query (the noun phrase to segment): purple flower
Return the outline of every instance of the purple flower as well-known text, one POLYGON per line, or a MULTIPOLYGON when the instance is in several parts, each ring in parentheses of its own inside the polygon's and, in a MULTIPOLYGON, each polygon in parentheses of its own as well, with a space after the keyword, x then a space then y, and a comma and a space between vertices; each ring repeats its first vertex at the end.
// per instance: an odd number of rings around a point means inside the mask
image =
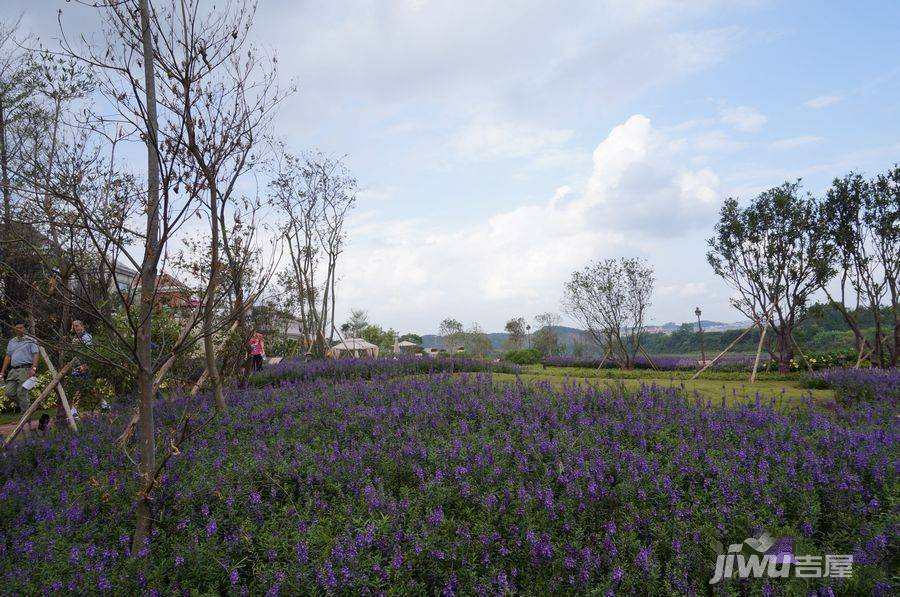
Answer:
POLYGON ((443 509, 440 505, 430 513, 426 519, 429 526, 435 527, 440 526, 444 520, 444 516, 443 509))
POLYGON ((635 561, 636 566, 645 572, 649 572, 650 568, 650 550, 646 547, 641 547, 635 561))

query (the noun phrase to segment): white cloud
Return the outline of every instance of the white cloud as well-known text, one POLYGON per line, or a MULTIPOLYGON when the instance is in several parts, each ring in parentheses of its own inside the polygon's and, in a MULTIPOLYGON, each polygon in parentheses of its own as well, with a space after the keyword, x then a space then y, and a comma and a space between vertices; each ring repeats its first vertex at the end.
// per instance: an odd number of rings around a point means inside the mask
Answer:
POLYGON ((749 106, 725 107, 720 112, 720 119, 723 123, 731 126, 736 130, 742 132, 755 132, 761 129, 763 125, 767 122, 767 117, 754 107, 749 106))
POLYGON ((724 131, 718 130, 710 130, 712 131, 701 132, 694 138, 692 142, 695 148, 701 151, 708 152, 727 152, 736 151, 744 148, 746 144, 735 140, 729 137, 724 131))
POLYGON ((649 119, 642 115, 636 115, 614 128, 607 138, 594 152, 594 169, 583 200, 589 205, 603 207, 595 215, 606 224, 655 236, 678 236, 688 228, 694 227, 704 215, 714 211, 717 202, 719 181, 717 175, 710 169, 691 170, 684 167, 686 142, 682 139, 672 139, 653 128, 649 119))
POLYGON ((571 113, 588 105, 610 106, 631 98, 645 89, 690 74, 725 59, 741 32, 731 27, 713 29, 696 26, 695 20, 725 3, 720 0, 687 0, 676 8, 662 0, 571 0, 564 9, 542 0, 523 0, 512 10, 501 0, 460 0, 456 2, 401 0, 359 4, 329 3, 325 5, 271 0, 260 5, 255 31, 262 44, 279 52, 282 75, 299 81, 300 93, 289 99, 280 120, 283 130, 306 134, 325 118, 343 122, 348 130, 357 130, 398 111, 426 113, 430 123, 464 123, 473 106, 490 105, 514 121, 542 119, 550 114, 571 113))
POLYGON ((709 295, 708 285, 704 282, 687 282, 687 283, 663 285, 659 289, 659 295, 662 297, 672 297, 684 299, 709 295))
POLYGON ((572 130, 551 129, 520 123, 482 121, 465 126, 451 139, 451 147, 462 158, 468 160, 486 160, 520 158, 539 158, 559 150, 573 135, 572 130))
POLYGON ((770 146, 775 149, 791 149, 806 145, 818 143, 823 140, 820 136, 804 135, 777 140, 771 143, 770 146))
POLYGON ((373 203, 379 203, 388 201, 394 197, 396 190, 392 188, 370 187, 361 188, 357 193, 357 200, 360 205, 368 206, 373 203))
POLYGON ((812 109, 821 109, 838 103, 842 98, 838 95, 822 95, 809 100, 804 103, 805 106, 812 109))
POLYGON ((584 188, 561 186, 546 202, 526 205, 495 214, 474 225, 450 228, 410 221, 379 226, 370 219, 351 231, 352 244, 343 267, 345 281, 340 297, 345 308, 376 305, 383 321, 402 320, 427 330, 437 323, 417 320, 417 313, 444 314, 467 320, 498 321, 508 313, 529 313, 558 308, 563 282, 570 273, 592 259, 607 256, 642 254, 643 239, 676 238, 695 226, 707 226, 714 217, 719 203, 718 177, 712 170, 684 168, 685 142, 654 129, 649 119, 637 114, 613 129, 594 151, 592 172, 584 188))

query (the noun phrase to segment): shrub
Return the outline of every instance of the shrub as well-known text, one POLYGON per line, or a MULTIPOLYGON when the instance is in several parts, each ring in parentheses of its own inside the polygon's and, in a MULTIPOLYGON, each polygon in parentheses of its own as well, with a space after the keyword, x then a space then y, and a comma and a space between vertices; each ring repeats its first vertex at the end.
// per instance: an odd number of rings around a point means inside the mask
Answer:
POLYGON ((817 370, 844 367, 855 364, 858 354, 855 350, 848 350, 844 351, 836 351, 812 353, 804 354, 803 358, 799 355, 790 361, 790 367, 792 371, 807 371, 811 368, 817 370))
POLYGON ((535 349, 521 349, 519 350, 515 350, 507 351, 504 356, 504 360, 513 363, 520 365, 529 365, 541 363, 542 353, 535 349))

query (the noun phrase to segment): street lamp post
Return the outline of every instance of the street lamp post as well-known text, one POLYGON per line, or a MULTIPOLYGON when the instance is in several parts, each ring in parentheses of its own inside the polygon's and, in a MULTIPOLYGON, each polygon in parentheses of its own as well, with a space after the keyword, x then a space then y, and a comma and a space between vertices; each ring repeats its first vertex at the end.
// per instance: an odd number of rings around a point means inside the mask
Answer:
POLYGON ((703 339, 703 332, 701 320, 701 311, 698 306, 695 310, 695 314, 697 318, 698 322, 699 341, 701 353, 701 362, 704 366, 706 363, 705 353, 703 339))

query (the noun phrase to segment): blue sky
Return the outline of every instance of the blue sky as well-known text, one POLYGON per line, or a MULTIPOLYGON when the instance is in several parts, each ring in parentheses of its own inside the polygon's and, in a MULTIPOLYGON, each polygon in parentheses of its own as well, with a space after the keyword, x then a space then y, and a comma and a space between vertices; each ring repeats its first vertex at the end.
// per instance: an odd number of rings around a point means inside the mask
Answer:
MULTIPOLYGON (((509 317, 561 310, 562 285, 571 271, 598 257, 642 256, 656 268, 657 288, 651 316, 655 322, 691 320, 694 307, 700 304, 706 318, 731 321, 741 318, 728 304, 729 290, 710 272, 704 254, 720 202, 728 196, 746 197, 799 176, 813 194, 821 194, 831 179, 853 169, 872 175, 900 160, 900 2, 879 2, 660 0, 567 2, 497 1, 296 2, 260 0, 255 29, 258 42, 278 54, 282 77, 296 79, 300 91, 283 106, 274 131, 297 150, 317 149, 344 156, 363 187, 342 272, 340 311, 364 307, 374 321, 404 331, 432 332, 447 315, 497 331, 509 317)), ((45 37, 52 33, 58 5, 74 28, 91 31, 90 11, 69 3, 13 1, 13 9, 25 11, 27 25, 45 37)))

